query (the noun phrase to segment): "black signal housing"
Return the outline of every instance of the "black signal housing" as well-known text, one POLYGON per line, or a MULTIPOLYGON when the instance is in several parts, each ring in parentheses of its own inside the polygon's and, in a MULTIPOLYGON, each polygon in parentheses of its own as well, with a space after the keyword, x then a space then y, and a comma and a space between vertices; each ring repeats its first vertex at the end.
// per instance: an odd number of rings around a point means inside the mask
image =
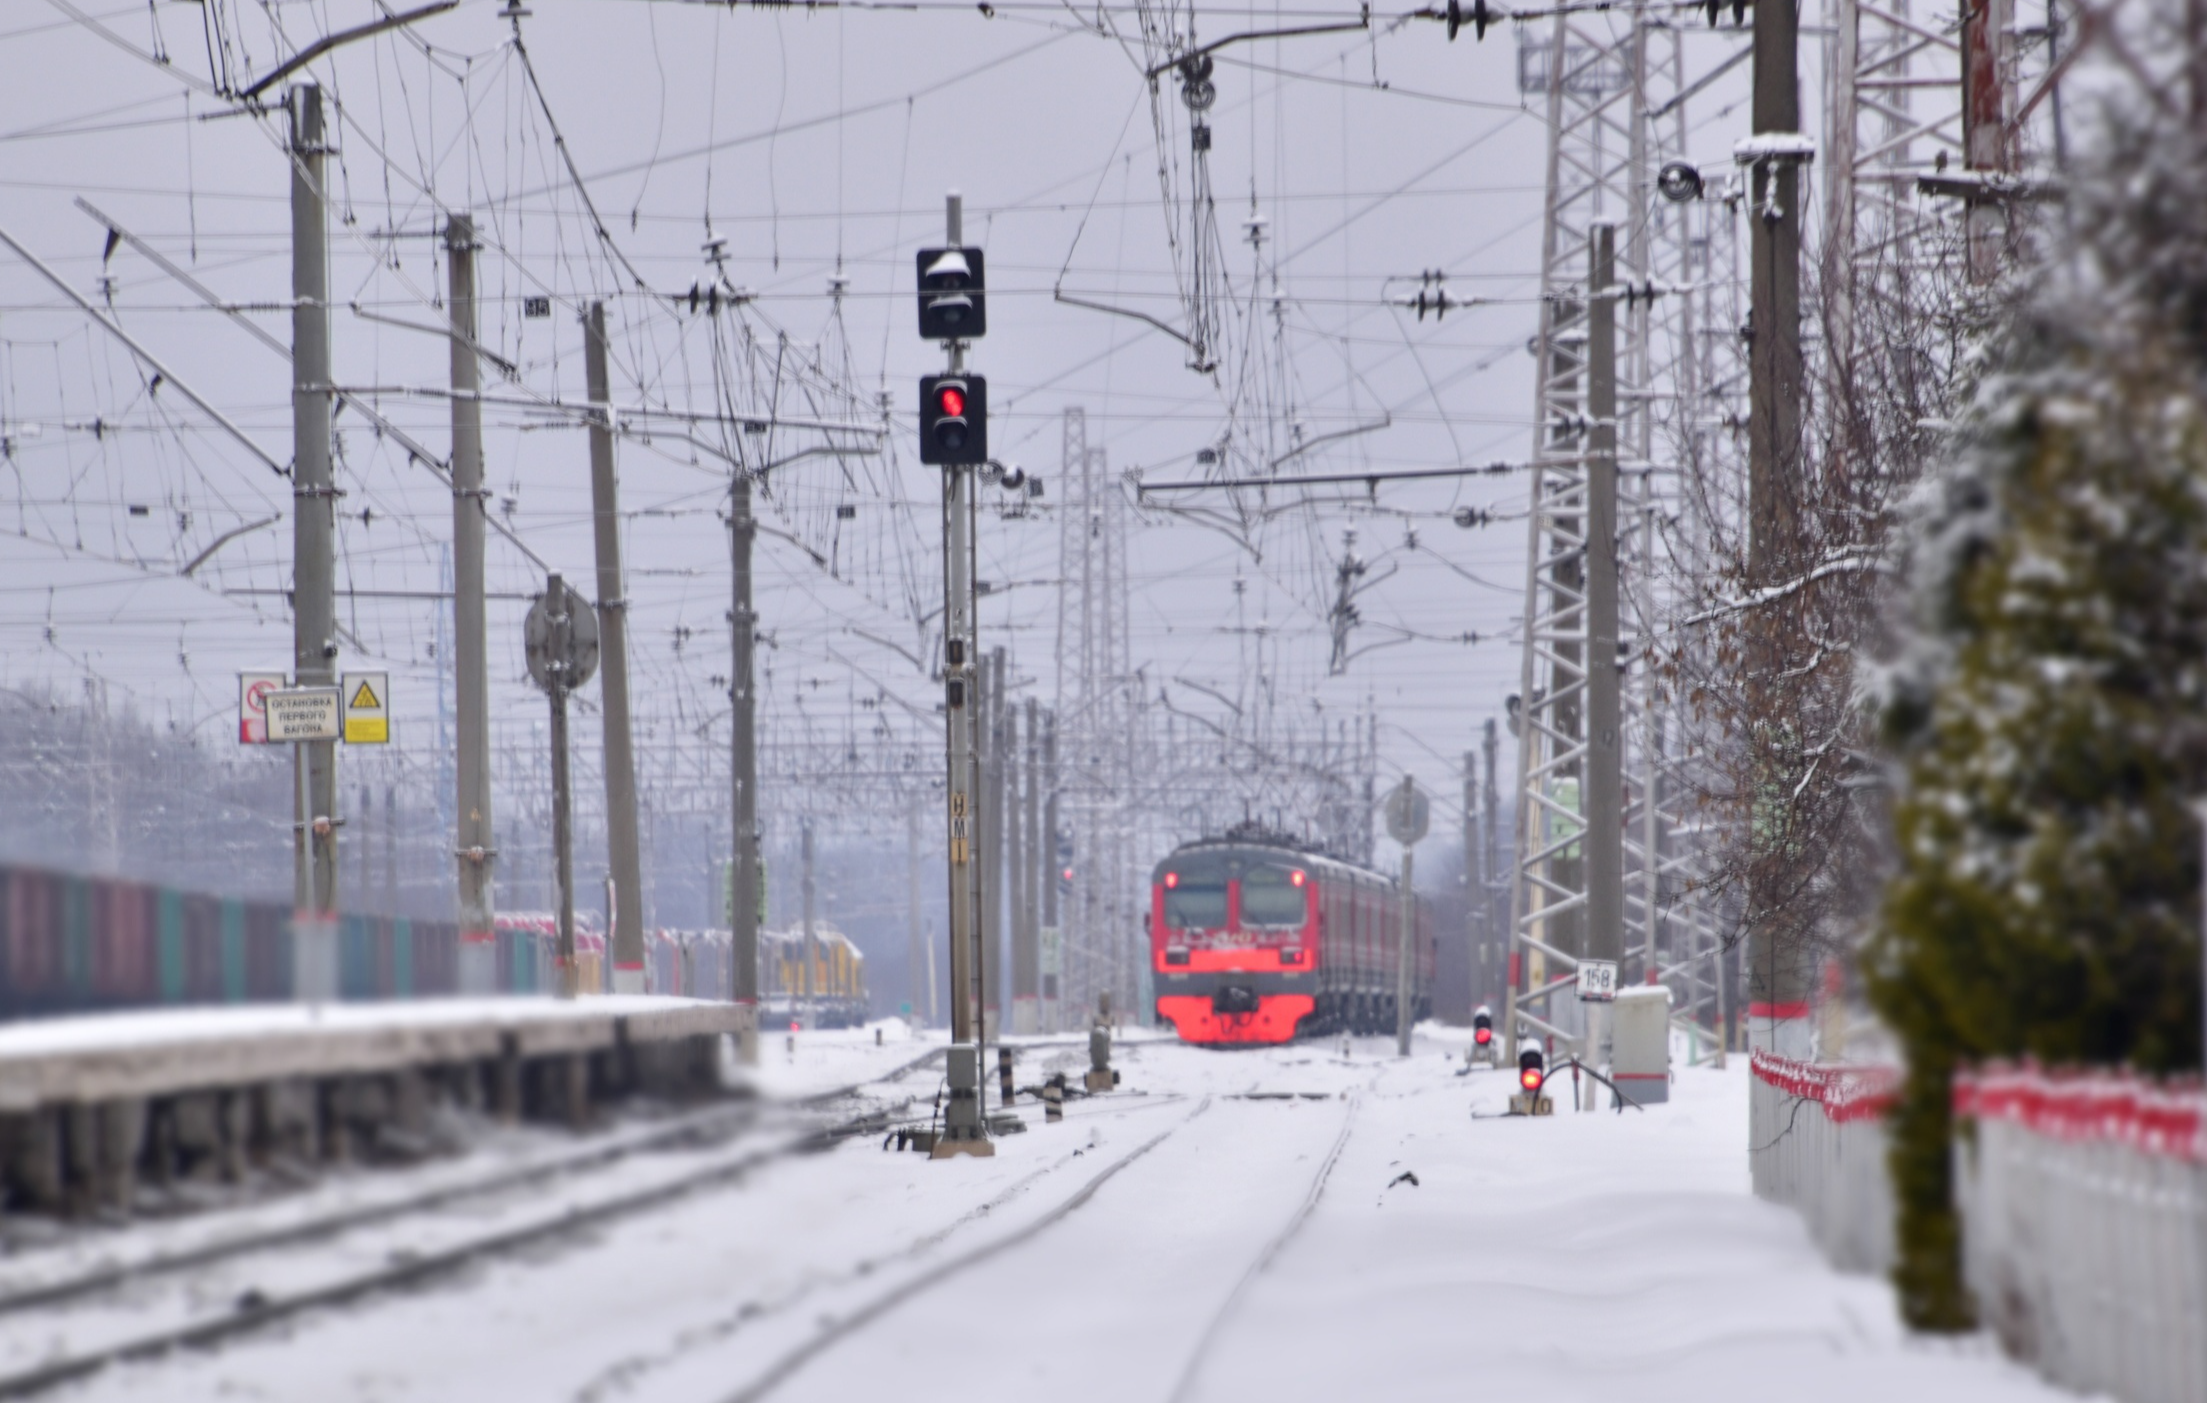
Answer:
POLYGON ((979 466, 988 460, 987 423, 987 386, 985 377, 969 374, 924 376, 920 383, 920 462, 931 466, 979 466))
POLYGON ((1537 1095, 1541 1091, 1545 1078, 1544 1054, 1537 1042, 1529 1042, 1521 1047, 1518 1059, 1520 1083, 1525 1092, 1537 1095))
POLYGON ((986 334, 985 261, 983 250, 973 246, 922 248, 917 252, 919 333, 924 339, 966 341, 976 339, 986 334))

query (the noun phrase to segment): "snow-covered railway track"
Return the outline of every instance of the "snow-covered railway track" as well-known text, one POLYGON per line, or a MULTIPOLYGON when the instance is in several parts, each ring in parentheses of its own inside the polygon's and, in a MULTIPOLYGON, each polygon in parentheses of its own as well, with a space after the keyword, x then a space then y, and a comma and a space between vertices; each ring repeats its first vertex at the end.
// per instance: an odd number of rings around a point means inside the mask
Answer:
POLYGON ((16 1289, 0 1297, 0 1311, 18 1317, 10 1332, 28 1339, 29 1329, 44 1324, 57 1342, 35 1366, 0 1371, 0 1398, 26 1397, 93 1374, 115 1364, 219 1342, 297 1315, 411 1285, 627 1216, 670 1206, 691 1194, 730 1182, 768 1163, 878 1131, 908 1100, 837 1120, 816 1114, 941 1058, 940 1048, 865 1081, 784 1103, 806 1115, 767 1143, 710 1146, 698 1152, 703 1161, 638 1176, 643 1182, 592 1193, 553 1195, 547 1203, 513 1205, 494 1228, 452 1233, 428 1246, 378 1240, 352 1247, 374 1253, 374 1263, 321 1272, 283 1287, 246 1286, 210 1301, 193 1300, 188 1282, 177 1291, 187 1299, 158 1304, 151 1310, 133 1297, 149 1284, 213 1266, 248 1275, 253 1264, 282 1275, 287 1251, 317 1245, 328 1248, 415 1220, 416 1230, 428 1228, 435 1214, 474 1201, 485 1214, 522 1190, 748 1127, 761 1113, 750 1105, 707 1107, 579 1149, 555 1154, 422 1193, 241 1234, 16 1289), (104 1300, 131 1319, 165 1310, 170 1318, 155 1326, 110 1330, 94 1345, 72 1342, 71 1308, 95 1310, 104 1300))
MULTIPOLYGON (((905 1303, 940 1288, 963 1273, 1035 1238, 1086 1205, 1110 1180, 1152 1152, 1208 1110, 1213 1099, 1205 1095, 1188 1115, 1147 1139, 1083 1181, 1074 1191, 1028 1221, 939 1263, 908 1276, 841 1315, 826 1320, 816 1332, 778 1358, 742 1389, 728 1397, 725 1403, 759 1403, 816 1360, 905 1303)), ((1043 1175, 1039 1172, 1013 1188, 1015 1193, 1043 1175)), ((948 1232, 931 1235, 939 1242, 948 1232)))
POLYGON ((1192 1396, 1215 1343, 1256 1280, 1264 1274, 1308 1221, 1317 1206, 1354 1129, 1361 1098, 1353 1092, 1347 1095, 1345 1112, 1340 1130, 1312 1177, 1302 1201, 1278 1233, 1268 1241, 1212 1315, 1185 1364, 1170 1397, 1170 1403, 1182 1403, 1192 1396))

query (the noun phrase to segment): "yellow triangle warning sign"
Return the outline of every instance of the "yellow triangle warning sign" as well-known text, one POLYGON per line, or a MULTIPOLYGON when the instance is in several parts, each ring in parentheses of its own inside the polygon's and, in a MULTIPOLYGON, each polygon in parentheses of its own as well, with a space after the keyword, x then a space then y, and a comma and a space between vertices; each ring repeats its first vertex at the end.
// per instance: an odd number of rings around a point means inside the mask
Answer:
POLYGON ((368 681, 363 680, 360 684, 347 704, 347 709, 359 711, 366 710, 382 710, 383 704, 368 681))

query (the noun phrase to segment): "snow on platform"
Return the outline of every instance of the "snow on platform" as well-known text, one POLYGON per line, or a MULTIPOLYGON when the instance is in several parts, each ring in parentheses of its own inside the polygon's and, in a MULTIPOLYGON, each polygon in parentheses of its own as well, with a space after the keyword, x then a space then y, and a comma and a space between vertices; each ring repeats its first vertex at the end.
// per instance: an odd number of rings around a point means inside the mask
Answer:
MULTIPOLYGON (((1680 1069, 1674 1102, 1646 1110, 1501 1119, 1510 1080, 1500 1071, 1460 1076, 1437 1042, 1400 1061, 1382 1039, 1366 1039, 1344 1060, 1338 1042, 1223 1054, 1152 1041, 1121 1045, 1122 1091, 1072 1103, 1064 1123, 1001 1138, 994 1159, 933 1162, 861 1140, 764 1168, 739 1184, 603 1230, 560 1252, 506 1262, 408 1295, 366 1302, 212 1352, 123 1367, 61 1396, 100 1400, 310 1398, 338 1403, 503 1398, 719 1403, 743 1399, 1047 1399, 1047 1403, 1488 1398, 1516 1403, 1781 1397, 1790 1402, 2048 1403, 2061 1396, 1978 1340, 1913 1341, 1896 1325, 1889 1287, 1828 1270, 1796 1217, 1749 1194, 1745 1070, 1680 1069)), ((761 1076, 797 1078, 808 1057, 861 1063, 899 1051, 848 1035, 801 1034, 796 1064, 761 1076)), ((1019 1081, 1086 1065, 1081 1047, 1028 1049, 1019 1081)), ((248 1289, 213 1272, 208 1292, 248 1289)))
POLYGON ((150 1096, 263 1081, 272 1077, 362 1074, 416 1064, 491 1058, 506 1050, 525 1057, 608 1048, 618 1040, 655 1041, 728 1032, 735 1026, 732 1004, 630 994, 565 1001, 547 997, 448 998, 364 1003, 234 1005, 92 1014, 0 1024, 0 1111, 22 1111, 50 1103, 150 1096))

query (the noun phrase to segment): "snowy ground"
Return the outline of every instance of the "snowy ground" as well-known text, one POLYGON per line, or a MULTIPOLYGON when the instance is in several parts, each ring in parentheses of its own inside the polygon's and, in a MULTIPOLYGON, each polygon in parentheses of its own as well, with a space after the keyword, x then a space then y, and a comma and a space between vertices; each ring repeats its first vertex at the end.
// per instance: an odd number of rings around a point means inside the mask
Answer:
MULTIPOLYGON (((1498 1071, 1457 1078, 1447 1042, 1426 1038, 1408 1061, 1377 1040, 1222 1054, 1151 1041, 1121 1047, 1122 1090, 1071 1105, 1065 1123, 1002 1138, 996 1158, 935 1163, 864 1141, 789 1161, 551 1251, 319 1317, 208 1353, 127 1366, 55 1396, 84 1399, 629 1400, 1037 1398, 1056 1403, 1178 1399, 1720 1399, 1754 1391, 1796 1400, 2047 1400, 2062 1397, 1979 1342, 1920 1344, 1898 1331, 1884 1284, 1830 1273, 1792 1215, 1747 1193, 1745 1070, 1681 1069, 1672 1104, 1637 1113, 1498 1119, 1510 1082, 1498 1071)), ((782 1095, 803 1094, 902 1064, 926 1044, 871 1046, 871 1034, 802 1034, 795 1061, 772 1039, 760 1081, 782 1095)), ((1029 1048, 1018 1080, 1086 1064, 1080 1047, 1029 1048)))

